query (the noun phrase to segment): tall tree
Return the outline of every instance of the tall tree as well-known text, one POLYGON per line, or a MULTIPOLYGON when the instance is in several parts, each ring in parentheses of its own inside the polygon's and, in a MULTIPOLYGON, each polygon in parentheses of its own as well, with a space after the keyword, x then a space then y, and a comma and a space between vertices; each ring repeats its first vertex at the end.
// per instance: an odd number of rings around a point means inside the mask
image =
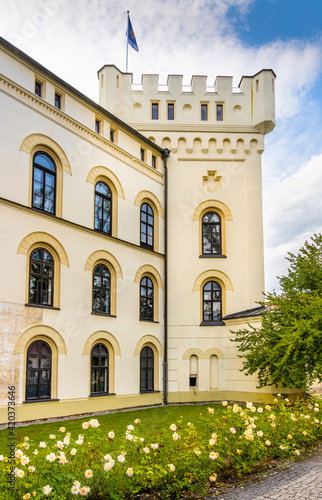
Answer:
POLYGON ((266 301, 259 303, 265 307, 260 328, 249 325, 249 329, 235 331, 236 337, 231 341, 239 343, 239 357, 243 358, 243 370, 247 375, 257 373, 259 388, 275 384, 276 388, 280 384, 284 387, 308 388, 314 380, 322 378, 322 234, 314 234, 310 242, 306 242, 297 255, 289 253, 287 259, 290 263, 287 275, 279 278, 281 289, 280 295, 275 292, 265 294, 266 301))

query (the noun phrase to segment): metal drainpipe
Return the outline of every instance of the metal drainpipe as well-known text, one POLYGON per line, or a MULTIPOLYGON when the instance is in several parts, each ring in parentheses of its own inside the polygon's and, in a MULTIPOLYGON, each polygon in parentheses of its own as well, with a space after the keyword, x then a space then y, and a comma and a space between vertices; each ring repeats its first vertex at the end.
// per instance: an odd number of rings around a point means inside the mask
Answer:
POLYGON ((165 149, 163 154, 164 166, 165 177, 164 192, 164 211, 165 219, 164 242, 164 286, 165 290, 164 297, 164 351, 163 374, 163 399, 164 405, 168 405, 168 177, 167 160, 170 155, 170 150, 165 149))

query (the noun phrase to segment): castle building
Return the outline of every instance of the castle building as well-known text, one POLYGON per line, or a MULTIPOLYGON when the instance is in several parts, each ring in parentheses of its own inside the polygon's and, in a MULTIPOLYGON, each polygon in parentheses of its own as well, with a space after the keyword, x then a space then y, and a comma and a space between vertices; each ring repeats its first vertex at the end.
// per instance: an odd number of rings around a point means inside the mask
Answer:
POLYGON ((183 86, 181 75, 169 75, 167 86, 159 86, 158 75, 143 75, 140 88, 133 86, 131 75, 109 65, 99 71, 99 104, 95 103, 5 40, 0 38, 1 179, 0 190, 0 339, 1 423, 7 422, 8 388, 14 388, 16 420, 22 421, 157 404, 222 400, 271 400, 273 388, 256 389, 256 377, 246 377, 240 370, 242 364, 235 344, 231 343, 233 331, 259 322, 261 309, 258 305, 264 288, 263 237, 261 185, 261 157, 264 147, 264 135, 274 129, 274 72, 265 69, 251 77, 243 77, 237 90, 232 89, 232 77, 218 77, 213 88, 206 87, 206 76, 193 76, 190 87, 183 86))

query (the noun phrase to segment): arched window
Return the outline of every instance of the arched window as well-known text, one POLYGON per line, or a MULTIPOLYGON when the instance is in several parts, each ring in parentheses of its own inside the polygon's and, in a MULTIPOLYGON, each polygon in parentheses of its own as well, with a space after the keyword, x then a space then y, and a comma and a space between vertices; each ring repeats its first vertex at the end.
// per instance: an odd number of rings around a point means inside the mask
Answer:
POLYGON ((144 276, 141 280, 140 285, 140 319, 154 321, 154 289, 152 280, 148 276, 144 276))
POLYGON ((221 243, 221 220, 219 215, 216 212, 210 211, 203 216, 202 221, 202 254, 208 255, 215 254, 222 254, 221 243))
POLYGON ((144 346, 140 354, 140 392, 145 392, 154 391, 154 354, 152 348, 148 346, 144 346))
POLYGON ((111 235, 112 233, 112 194, 111 190, 107 184, 103 182, 98 182, 95 187, 95 221, 94 225, 95 229, 106 234, 111 235))
POLYGON ((209 281, 204 285, 203 290, 203 322, 217 322, 221 321, 222 315, 222 295, 221 286, 215 281, 209 281))
POLYGON ((111 277, 110 272, 107 266, 103 264, 99 264, 94 268, 93 275, 93 293, 92 308, 93 312, 106 314, 110 314, 111 298, 111 277))
POLYGON ((43 248, 37 248, 32 251, 30 257, 29 280, 29 303, 31 304, 49 306, 53 306, 54 288, 54 261, 53 257, 49 251, 43 248))
POLYGON ((51 214, 55 214, 56 198, 56 167, 52 158, 47 154, 43 152, 36 152, 33 158, 33 171, 32 194, 32 207, 51 214))
POLYGON ((154 245, 154 215, 153 211, 151 207, 148 203, 144 203, 141 205, 140 220, 140 245, 145 248, 153 249, 154 245))
POLYGON ((50 345, 43 340, 36 340, 29 345, 27 352, 26 390, 26 400, 36 400, 51 399, 51 387, 52 365, 52 351, 50 345))
POLYGON ((91 355, 91 395, 109 393, 109 352, 106 346, 102 343, 98 343, 92 348, 91 355))

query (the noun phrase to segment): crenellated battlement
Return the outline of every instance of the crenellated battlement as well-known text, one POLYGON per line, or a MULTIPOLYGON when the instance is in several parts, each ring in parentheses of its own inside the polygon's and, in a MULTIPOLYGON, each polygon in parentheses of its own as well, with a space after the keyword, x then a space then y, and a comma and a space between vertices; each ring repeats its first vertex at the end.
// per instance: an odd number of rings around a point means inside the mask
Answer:
POLYGON ((275 75, 272 70, 263 70, 251 77, 243 76, 237 89, 233 87, 233 78, 229 76, 217 76, 213 87, 207 86, 207 77, 203 75, 193 75, 190 86, 183 85, 183 75, 168 75, 167 85, 160 85, 158 74, 143 74, 139 88, 133 84, 133 75, 129 73, 123 73, 113 65, 106 65, 98 72, 99 82, 99 99, 101 105, 127 122, 138 126, 151 123, 156 130, 163 127, 174 128, 178 125, 211 127, 220 130, 229 127, 255 127, 260 133, 265 134, 271 131, 275 125, 275 90, 274 85, 275 75))

